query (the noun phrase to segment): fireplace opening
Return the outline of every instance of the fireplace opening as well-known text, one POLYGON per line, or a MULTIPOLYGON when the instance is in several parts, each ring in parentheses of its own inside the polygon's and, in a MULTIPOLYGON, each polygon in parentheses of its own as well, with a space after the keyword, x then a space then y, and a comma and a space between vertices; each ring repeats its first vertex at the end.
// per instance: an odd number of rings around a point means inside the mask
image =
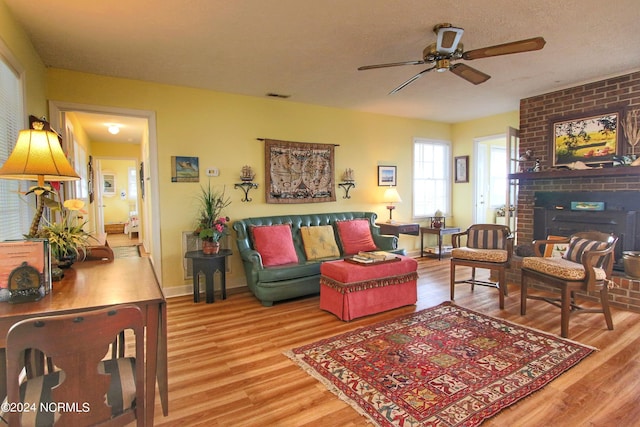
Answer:
POLYGON ((614 253, 615 257, 614 269, 624 271, 623 252, 628 251, 640 251, 640 236, 638 232, 640 228, 640 200, 639 193, 635 191, 618 191, 616 192, 535 192, 534 196, 533 237, 536 240, 544 239, 551 235, 558 236, 568 236, 577 232, 593 230, 616 235, 619 239, 614 253))

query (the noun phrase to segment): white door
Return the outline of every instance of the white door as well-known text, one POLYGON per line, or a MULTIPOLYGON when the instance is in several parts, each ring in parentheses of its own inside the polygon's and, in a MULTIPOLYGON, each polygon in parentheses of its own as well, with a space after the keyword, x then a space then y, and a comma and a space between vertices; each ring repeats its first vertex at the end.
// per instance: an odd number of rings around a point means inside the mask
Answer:
POLYGON ((487 221, 487 215, 486 215, 489 190, 487 181, 488 173, 488 146, 481 142, 476 142, 475 153, 476 162, 474 166, 475 172, 475 195, 473 223, 477 224, 486 223, 487 221))
POLYGON ((474 165, 475 173, 474 200, 474 223, 494 223, 496 210, 505 205, 505 196, 507 189, 506 152, 506 142, 505 135, 498 135, 474 140, 475 157, 477 160, 474 165))

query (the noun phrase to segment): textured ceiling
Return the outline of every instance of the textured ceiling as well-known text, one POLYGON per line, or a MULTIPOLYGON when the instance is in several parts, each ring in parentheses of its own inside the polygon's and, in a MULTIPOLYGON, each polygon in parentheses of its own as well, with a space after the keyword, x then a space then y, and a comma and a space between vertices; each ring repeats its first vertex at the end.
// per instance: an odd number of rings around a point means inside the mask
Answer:
POLYGON ((111 0, 107 1, 63 0, 58 1, 4 0, 18 21, 22 23, 46 65, 64 69, 262 97, 269 92, 290 95, 288 101, 453 123, 519 109, 519 99, 640 69, 640 5, 637 0, 540 0, 533 2, 506 0, 453 1, 449 0, 197 0, 111 0), (362 71, 357 71, 358 66, 420 59, 424 48, 435 41, 433 26, 444 21, 465 29, 462 42, 467 50, 538 36, 546 38, 547 45, 539 51, 464 62, 493 77, 477 87, 451 73, 428 73, 395 95, 388 92, 427 66, 417 65, 362 71))

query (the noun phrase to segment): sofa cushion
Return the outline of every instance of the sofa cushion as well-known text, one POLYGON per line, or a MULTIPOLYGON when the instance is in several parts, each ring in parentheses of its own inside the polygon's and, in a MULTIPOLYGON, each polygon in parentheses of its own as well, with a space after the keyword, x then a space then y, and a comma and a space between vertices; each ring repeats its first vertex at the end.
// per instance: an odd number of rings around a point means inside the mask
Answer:
POLYGON ((355 254, 361 251, 373 251, 377 249, 372 237, 370 229, 370 222, 366 219, 353 219, 355 220, 337 221, 336 225, 342 246, 344 251, 344 255, 350 255, 355 254))
MULTIPOLYGON (((589 240, 573 236, 570 240, 568 247, 563 257, 566 260, 578 263, 582 263, 582 254, 586 251, 599 250, 603 250, 607 248, 607 242, 589 240)), ((605 257, 600 257, 595 259, 595 265, 599 263, 600 259, 605 257)))
POLYGON ((261 254, 262 260, 264 266, 274 266, 292 263, 297 263, 298 259, 293 242, 291 227, 288 223, 279 225, 261 226, 254 226, 250 228, 253 241, 254 249, 261 254))
POLYGON ((269 267, 258 271, 258 280, 261 284, 272 283, 276 283, 284 281, 291 280, 313 276, 320 276, 320 270, 321 262, 313 261, 308 263, 292 264, 269 267))
POLYGON ((304 226, 300 227, 300 231, 307 260, 314 260, 332 257, 339 257, 340 253, 335 238, 333 226, 328 225, 322 226, 304 226))

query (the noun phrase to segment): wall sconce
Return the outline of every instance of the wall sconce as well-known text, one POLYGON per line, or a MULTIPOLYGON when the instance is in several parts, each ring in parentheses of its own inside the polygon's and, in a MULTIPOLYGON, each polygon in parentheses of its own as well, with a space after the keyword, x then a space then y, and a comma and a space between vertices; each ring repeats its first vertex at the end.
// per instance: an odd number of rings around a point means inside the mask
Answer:
POLYGON ((392 216, 392 212, 395 208, 394 203, 398 203, 403 202, 396 188, 394 187, 389 187, 385 192, 383 196, 383 202, 387 203, 386 207, 389 211, 389 223, 393 223, 392 216))
POLYGON ((44 194, 50 191, 50 187, 45 187, 45 181, 72 181, 80 178, 68 161, 62 149, 58 135, 52 131, 44 130, 44 122, 33 122, 33 129, 20 131, 13 151, 0 170, 0 178, 18 180, 37 180, 37 186, 31 188, 27 194, 31 192, 35 192, 37 203, 37 209, 30 228, 28 236, 34 237, 37 233, 44 208, 44 194))
POLYGON ((242 202, 249 202, 253 200, 247 196, 250 190, 258 188, 258 184, 252 182, 255 177, 255 174, 250 166, 246 165, 242 167, 240 177, 242 182, 234 184, 234 188, 239 188, 243 190, 244 194, 244 198, 241 199, 242 202))
POLYGON ((355 181, 353 171, 354 170, 348 167, 343 174, 342 178, 343 182, 338 183, 338 186, 342 188, 345 192, 345 196, 343 196, 343 199, 351 199, 349 192, 351 188, 355 187, 355 181))

